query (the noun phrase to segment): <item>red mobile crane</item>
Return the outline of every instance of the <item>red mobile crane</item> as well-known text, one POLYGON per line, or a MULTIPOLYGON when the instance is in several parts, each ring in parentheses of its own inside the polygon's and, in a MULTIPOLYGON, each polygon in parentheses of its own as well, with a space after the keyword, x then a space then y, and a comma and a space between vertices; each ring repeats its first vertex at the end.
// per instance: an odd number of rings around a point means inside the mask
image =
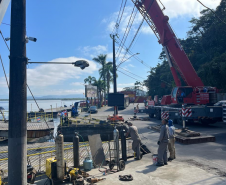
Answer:
MULTIPOLYGON (((158 100, 153 101, 149 103, 150 107, 146 110, 150 117, 154 117, 155 114, 158 119, 164 118, 168 118, 175 119, 181 123, 182 119, 185 120, 185 118, 191 120, 198 119, 198 117, 205 117, 200 121, 205 122, 210 119, 215 121, 222 117, 222 107, 216 106, 209 107, 206 105, 214 104, 217 100, 216 96, 217 90, 215 87, 206 87, 198 76, 181 45, 169 23, 169 17, 163 14, 164 6, 161 10, 159 3, 155 0, 132 0, 132 1, 151 28, 158 39, 158 41, 163 47, 167 57, 169 64, 176 86, 172 91, 171 95, 167 95, 163 96, 160 106, 155 106, 155 104, 158 104, 158 100), (186 85, 187 86, 181 86, 181 81, 179 75, 186 85), (186 104, 187 106, 183 105, 183 109, 181 104, 186 104), (220 114, 215 113, 220 111, 220 114)), ((163 5, 160 0, 158 1, 163 5)))

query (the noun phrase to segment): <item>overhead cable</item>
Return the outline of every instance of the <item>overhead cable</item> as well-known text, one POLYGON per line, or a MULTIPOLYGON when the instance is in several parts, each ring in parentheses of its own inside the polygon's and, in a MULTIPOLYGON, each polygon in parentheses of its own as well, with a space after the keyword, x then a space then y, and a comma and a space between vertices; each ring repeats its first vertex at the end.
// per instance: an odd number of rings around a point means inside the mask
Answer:
POLYGON ((216 16, 222 23, 226 24, 216 13, 217 12, 215 12, 211 9, 198 0, 197 0, 200 4, 209 10, 216 15, 216 16))

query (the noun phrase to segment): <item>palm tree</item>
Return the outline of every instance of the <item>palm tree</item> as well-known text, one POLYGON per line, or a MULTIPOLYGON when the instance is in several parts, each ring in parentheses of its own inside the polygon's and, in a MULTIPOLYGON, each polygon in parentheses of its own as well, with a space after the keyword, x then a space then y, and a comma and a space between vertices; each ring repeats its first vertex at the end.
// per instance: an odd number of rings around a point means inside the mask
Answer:
POLYGON ((87 83, 87 81, 90 86, 92 83, 93 82, 97 79, 94 77, 88 76, 88 77, 84 79, 84 83, 87 83))
POLYGON ((97 86, 98 97, 99 103, 99 108, 102 102, 102 95, 101 94, 104 89, 105 86, 105 82, 99 78, 99 79, 94 81, 92 84, 92 85, 97 86))
MULTIPOLYGON (((106 80, 107 94, 109 94, 110 88, 110 83, 113 83, 113 69, 112 62, 108 62, 107 64, 106 62, 105 69, 106 80)), ((103 74, 104 72, 102 68, 99 70, 100 76, 101 76, 105 75, 103 74)))
POLYGON ((106 61, 107 55, 99 54, 101 55, 97 55, 99 56, 93 58, 93 60, 102 66, 102 67, 99 71, 100 75, 100 78, 103 78, 104 88, 104 92, 105 106, 106 104, 106 79, 105 81, 106 77, 106 69, 105 71, 106 65, 106 61), (102 72, 101 74, 100 72, 101 70, 102 72))

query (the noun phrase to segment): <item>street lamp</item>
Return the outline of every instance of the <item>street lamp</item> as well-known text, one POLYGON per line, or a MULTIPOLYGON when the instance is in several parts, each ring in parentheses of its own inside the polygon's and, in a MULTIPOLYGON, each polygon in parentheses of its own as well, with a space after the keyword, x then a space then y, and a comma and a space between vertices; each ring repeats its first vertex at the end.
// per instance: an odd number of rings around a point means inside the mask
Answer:
POLYGON ((123 61, 120 62, 117 66, 118 69, 120 65, 131 58, 132 57, 136 55, 139 55, 141 53, 136 53, 132 55, 123 61))
POLYGON ((82 70, 86 68, 87 67, 89 67, 89 63, 85 60, 78 60, 75 62, 27 62, 30 64, 71 64, 75 66, 76 67, 80 67, 82 70))

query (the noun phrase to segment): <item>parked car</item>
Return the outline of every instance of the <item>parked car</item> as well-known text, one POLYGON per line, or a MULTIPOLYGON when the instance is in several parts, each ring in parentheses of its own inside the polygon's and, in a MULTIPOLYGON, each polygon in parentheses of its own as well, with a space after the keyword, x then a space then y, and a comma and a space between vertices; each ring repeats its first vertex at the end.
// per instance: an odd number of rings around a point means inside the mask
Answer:
POLYGON ((96 106, 90 106, 89 110, 88 108, 88 113, 97 113, 98 111, 96 106))
POLYGON ((64 105, 64 107, 67 107, 67 105, 64 105))

